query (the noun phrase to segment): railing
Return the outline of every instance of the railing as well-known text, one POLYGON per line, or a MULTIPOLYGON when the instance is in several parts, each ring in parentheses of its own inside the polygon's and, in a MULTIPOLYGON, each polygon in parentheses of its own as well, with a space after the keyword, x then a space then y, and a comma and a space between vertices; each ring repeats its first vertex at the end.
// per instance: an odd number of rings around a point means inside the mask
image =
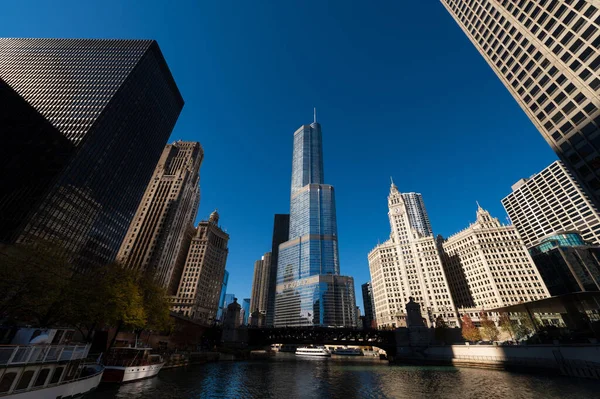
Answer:
POLYGON ((89 344, 85 345, 39 345, 17 346, 0 346, 0 366, 21 365, 31 363, 43 363, 78 360, 86 358, 90 348, 89 344))

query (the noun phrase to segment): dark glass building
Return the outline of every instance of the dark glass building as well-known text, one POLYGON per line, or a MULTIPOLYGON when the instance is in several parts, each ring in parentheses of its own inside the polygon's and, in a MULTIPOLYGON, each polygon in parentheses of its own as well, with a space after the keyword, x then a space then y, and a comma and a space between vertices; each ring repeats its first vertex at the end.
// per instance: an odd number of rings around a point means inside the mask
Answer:
POLYGON ((97 265, 113 261, 163 149, 183 106, 183 100, 157 43, 151 40, 22 39, 0 39, 0 129, 3 141, 0 152, 0 241, 6 243, 46 240, 58 243, 71 253, 77 265, 97 265))
POLYGON ((363 324, 363 328, 367 329, 370 328, 376 328, 376 324, 374 322, 376 321, 375 316, 376 315, 373 297, 373 292, 371 282, 366 283, 362 284, 361 289, 362 289, 363 305, 364 311, 363 324))
POLYGON ((583 291, 600 291, 600 246, 587 244, 577 232, 563 232, 551 235, 541 240, 539 244, 531 248, 530 252, 543 280, 552 296, 583 291))
POLYGON ((289 234, 290 214, 275 214, 274 219, 274 224, 272 240, 271 263, 270 267, 269 282, 267 300, 267 310, 266 321, 267 327, 274 327, 275 296, 277 275, 277 267, 279 255, 279 245, 288 240, 289 234))

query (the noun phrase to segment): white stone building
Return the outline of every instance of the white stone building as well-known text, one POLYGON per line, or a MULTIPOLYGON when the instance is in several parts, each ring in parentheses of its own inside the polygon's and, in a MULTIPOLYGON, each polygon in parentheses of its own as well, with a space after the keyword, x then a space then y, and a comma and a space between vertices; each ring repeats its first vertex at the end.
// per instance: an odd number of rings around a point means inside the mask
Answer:
POLYGON ((406 304, 412 296, 415 302, 420 303, 422 315, 428 325, 434 325, 436 318, 441 315, 449 326, 456 326, 458 322, 455 308, 433 235, 423 235, 412 225, 405 201, 396 186, 392 183, 388 200, 390 226, 392 231, 389 240, 379 245, 369 253, 368 258, 370 270, 374 304, 378 327, 398 327, 406 325, 406 304))
POLYGON ((441 246, 445 272, 449 282, 454 302, 459 309, 460 314, 469 313, 474 319, 478 319, 478 312, 504 306, 541 299, 550 296, 547 289, 528 251, 515 227, 511 225, 502 225, 497 218, 492 218, 487 210, 478 207, 477 220, 467 228, 453 235, 444 241, 438 240, 439 245, 441 246))
POLYGON ((529 248, 538 244, 540 239, 555 233, 565 231, 578 231, 586 241, 600 245, 600 213, 591 199, 561 161, 555 161, 545 169, 529 178, 520 180, 512 186, 512 192, 501 201, 511 221, 517 229, 525 244, 529 248))

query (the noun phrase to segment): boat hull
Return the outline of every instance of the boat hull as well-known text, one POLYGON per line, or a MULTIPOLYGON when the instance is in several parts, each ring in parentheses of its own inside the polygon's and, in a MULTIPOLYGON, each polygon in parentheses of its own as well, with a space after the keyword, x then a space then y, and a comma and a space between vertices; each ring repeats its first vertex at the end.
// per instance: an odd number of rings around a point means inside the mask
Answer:
POLYGON ((323 353, 296 353, 296 356, 305 357, 331 357, 331 354, 323 353))
POLYGON ((163 361, 162 363, 140 366, 129 367, 105 366, 104 375, 101 382, 111 382, 118 383, 129 382, 153 377, 157 375, 165 364, 163 361))
POLYGON ((362 353, 339 353, 333 352, 334 355, 339 356, 364 356, 364 354, 362 353))
POLYGON ((79 397, 95 389, 101 381, 103 374, 103 370, 94 375, 71 382, 55 386, 47 387, 40 389, 31 390, 26 392, 16 393, 3 397, 3 399, 43 399, 70 398, 79 397))

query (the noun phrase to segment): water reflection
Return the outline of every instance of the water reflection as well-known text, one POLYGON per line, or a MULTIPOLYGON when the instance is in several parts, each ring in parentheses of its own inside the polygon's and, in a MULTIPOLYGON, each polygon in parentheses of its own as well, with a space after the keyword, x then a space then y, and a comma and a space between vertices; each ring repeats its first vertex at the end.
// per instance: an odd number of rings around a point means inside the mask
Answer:
POLYGON ((162 371, 157 378, 118 386, 103 386, 88 397, 93 399, 106 398, 233 398, 268 398, 296 399, 302 398, 383 399, 434 397, 489 398, 585 398, 598 397, 600 382, 562 377, 511 373, 501 371, 439 367, 388 366, 385 362, 370 358, 339 358, 321 359, 297 358, 292 354, 279 354, 275 359, 268 361, 222 362, 187 368, 162 371))

